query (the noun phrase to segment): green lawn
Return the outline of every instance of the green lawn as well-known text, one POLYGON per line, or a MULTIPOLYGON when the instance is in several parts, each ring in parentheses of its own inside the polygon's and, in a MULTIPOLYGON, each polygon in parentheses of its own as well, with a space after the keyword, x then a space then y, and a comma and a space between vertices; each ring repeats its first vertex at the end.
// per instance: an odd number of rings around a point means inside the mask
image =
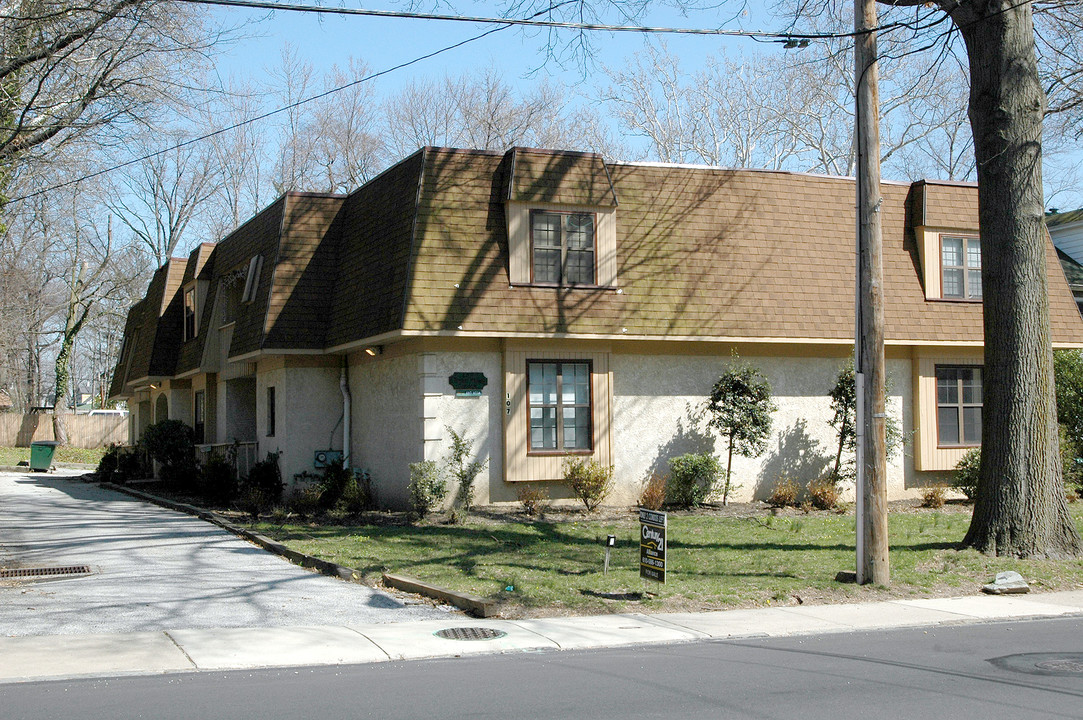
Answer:
MULTIPOLYGON (((97 465, 105 451, 105 448, 84 449, 67 446, 57 447, 53 461, 55 463, 81 463, 97 465)), ((30 447, 0 447, 0 465, 16 466, 20 461, 28 462, 30 458, 30 447)))
MULTIPOLYGON (((895 512, 890 517, 892 585, 891 589, 840 584, 833 579, 838 571, 854 568, 853 515, 819 514, 735 518, 671 513, 669 523, 668 581, 665 585, 641 580, 638 575, 638 524, 633 515, 610 521, 583 520, 564 522, 470 522, 460 525, 383 526, 355 525, 258 524, 253 528, 298 550, 362 570, 367 581, 376 583, 384 571, 411 575, 445 587, 505 601, 506 616, 627 611, 653 612, 785 604, 858 601, 890 597, 975 593, 1000 570, 1017 569, 1037 590, 1083 588, 1083 560, 1060 563, 989 558, 972 551, 956 551, 953 544, 962 538, 969 523, 969 513, 954 511, 895 512), (603 575, 604 540, 609 533, 618 536, 608 575, 603 575)), ((1078 526, 1083 515, 1083 506, 1072 506, 1078 526)))

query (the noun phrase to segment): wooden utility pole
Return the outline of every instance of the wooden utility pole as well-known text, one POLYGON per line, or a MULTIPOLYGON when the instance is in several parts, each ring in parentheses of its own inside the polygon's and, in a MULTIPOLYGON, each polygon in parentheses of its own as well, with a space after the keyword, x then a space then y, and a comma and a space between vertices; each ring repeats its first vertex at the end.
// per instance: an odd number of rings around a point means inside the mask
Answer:
POLYGON ((857 209, 857 301, 855 331, 855 369, 857 453, 857 545, 856 574, 859 583, 890 584, 888 545, 886 489, 886 431, 882 248, 878 73, 876 29, 878 22, 874 0, 855 0, 856 181, 857 209))

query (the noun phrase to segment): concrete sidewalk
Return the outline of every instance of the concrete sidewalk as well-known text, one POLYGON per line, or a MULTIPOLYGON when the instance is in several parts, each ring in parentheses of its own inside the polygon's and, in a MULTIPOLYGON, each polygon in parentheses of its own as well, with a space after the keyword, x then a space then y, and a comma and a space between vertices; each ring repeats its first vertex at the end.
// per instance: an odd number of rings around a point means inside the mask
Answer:
POLYGON ((845 605, 784 607, 702 613, 638 614, 520 620, 475 620, 452 614, 445 620, 373 625, 343 625, 175 630, 116 634, 0 637, 0 683, 88 677, 321 665, 355 664, 493 653, 587 649, 747 637, 771 637, 973 623, 1083 614, 1083 590, 1025 596, 980 596, 893 601, 845 605), (435 633, 459 628, 482 629, 481 635, 496 635, 489 639, 446 639, 435 633))

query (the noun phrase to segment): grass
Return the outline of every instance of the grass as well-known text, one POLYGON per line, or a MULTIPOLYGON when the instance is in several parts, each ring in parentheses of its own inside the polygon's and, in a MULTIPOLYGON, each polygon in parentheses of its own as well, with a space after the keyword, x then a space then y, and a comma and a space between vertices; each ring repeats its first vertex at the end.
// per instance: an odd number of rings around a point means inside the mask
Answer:
MULTIPOLYGON (((722 517, 670 514, 668 576, 664 585, 638 578, 638 523, 634 517, 596 521, 587 517, 566 522, 470 522, 458 525, 385 526, 363 525, 322 525, 258 523, 253 528, 297 550, 361 570, 367 582, 376 584, 384 571, 411 575, 441 586, 503 601, 506 617, 626 611, 662 612, 812 602, 852 602, 887 598, 975 593, 1000 570, 1018 570, 1037 590, 1083 588, 1083 559, 1061 563, 990 558, 973 551, 953 549, 968 528, 970 513, 954 511, 893 512, 890 519, 892 586, 888 589, 835 582, 836 572, 854 568, 853 516, 819 513, 792 516, 722 517), (609 533, 618 536, 608 575, 603 574, 604 540, 609 533)), ((1083 509, 1073 505, 1073 515, 1080 526, 1083 509)))
MULTIPOLYGON (((105 448, 86 449, 67 446, 57 447, 53 460, 54 463, 77 463, 97 465, 105 451, 105 448)), ((30 447, 0 447, 0 465, 16 466, 20 461, 29 462, 30 456, 30 447)))

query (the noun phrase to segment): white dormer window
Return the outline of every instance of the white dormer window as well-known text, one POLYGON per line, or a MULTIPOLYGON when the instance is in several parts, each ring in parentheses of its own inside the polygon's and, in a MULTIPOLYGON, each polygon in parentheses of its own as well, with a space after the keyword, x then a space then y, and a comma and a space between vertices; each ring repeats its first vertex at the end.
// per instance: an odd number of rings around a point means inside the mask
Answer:
POLYGON ((568 285, 595 285, 595 217, 593 213, 573 213, 534 210, 531 214, 532 281, 537 284, 568 285))
POLYGON ((198 330, 198 317, 196 288, 194 286, 184 291, 183 324, 183 338, 185 341, 190 340, 196 337, 198 330))
POLYGON ((251 258, 248 267, 243 294, 241 298, 242 303, 252 302, 255 298, 262 266, 262 256, 258 255, 251 258))
POLYGON ((941 236, 941 275, 942 297, 946 299, 973 300, 980 300, 982 296, 981 263, 981 246, 979 238, 962 236, 941 236))

